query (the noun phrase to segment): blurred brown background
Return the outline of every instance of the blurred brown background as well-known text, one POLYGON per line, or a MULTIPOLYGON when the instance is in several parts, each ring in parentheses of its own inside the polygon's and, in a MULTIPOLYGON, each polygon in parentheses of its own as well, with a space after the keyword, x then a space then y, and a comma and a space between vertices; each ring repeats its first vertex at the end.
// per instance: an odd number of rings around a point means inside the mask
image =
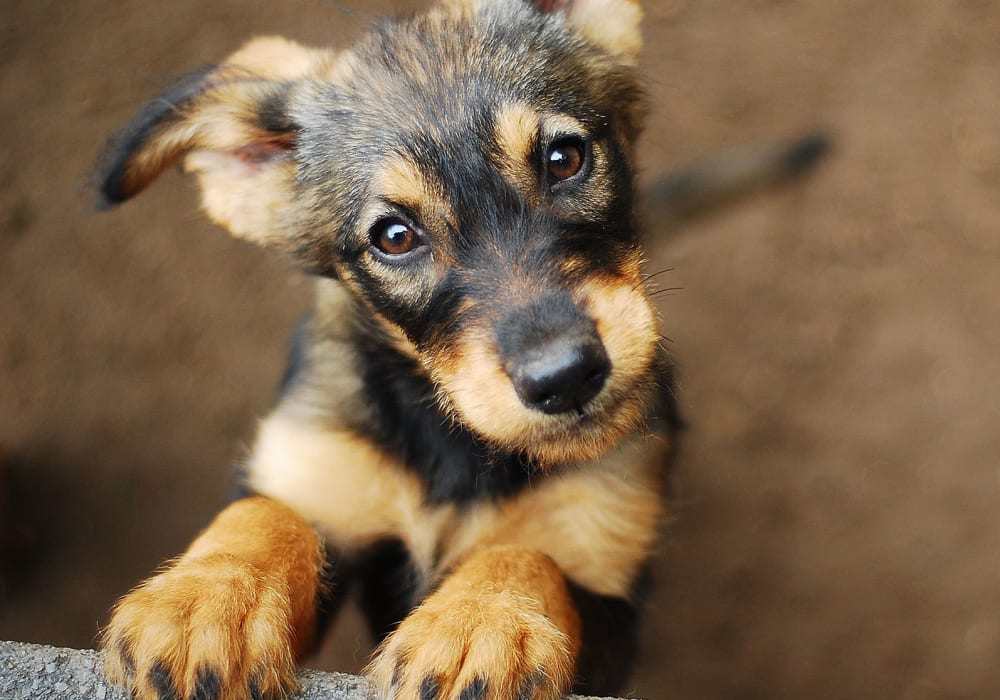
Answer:
MULTIPOLYGON (((654 698, 1000 698, 1000 6, 993 0, 702 0, 648 1, 646 66, 652 107, 641 156, 646 173, 662 172, 728 145, 793 135, 822 124, 836 134, 837 150, 816 175, 658 237, 649 268, 676 267, 661 283, 685 289, 659 302, 681 371, 682 403, 690 425, 674 478, 675 522, 658 555, 656 589, 633 693, 654 698)), ((314 44, 346 42, 377 16, 413 6, 391 0, 320 2, 5 0, 0 23, 0 447, 0 638, 89 646, 114 599, 187 542, 225 500, 229 465, 241 457, 282 371, 286 335, 308 302, 308 286, 283 262, 229 238, 199 217, 193 185, 172 173, 141 198, 112 213, 93 214, 82 184, 99 144, 172 76, 218 59, 255 33, 279 33, 314 44)), ((363 664, 368 643, 347 620, 314 665, 355 671, 363 664)))

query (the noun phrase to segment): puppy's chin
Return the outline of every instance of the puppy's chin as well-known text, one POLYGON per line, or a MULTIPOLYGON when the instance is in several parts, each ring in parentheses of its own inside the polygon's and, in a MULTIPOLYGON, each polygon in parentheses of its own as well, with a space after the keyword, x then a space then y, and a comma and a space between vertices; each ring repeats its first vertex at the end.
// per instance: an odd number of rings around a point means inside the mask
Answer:
POLYGON ((586 410, 582 414, 572 413, 556 416, 541 416, 540 421, 534 414, 524 423, 522 431, 513 442, 502 445, 508 449, 520 449, 538 461, 544 469, 567 463, 578 463, 598 459, 615 447, 622 438, 640 428, 644 422, 646 401, 643 396, 634 394, 606 409, 586 410))

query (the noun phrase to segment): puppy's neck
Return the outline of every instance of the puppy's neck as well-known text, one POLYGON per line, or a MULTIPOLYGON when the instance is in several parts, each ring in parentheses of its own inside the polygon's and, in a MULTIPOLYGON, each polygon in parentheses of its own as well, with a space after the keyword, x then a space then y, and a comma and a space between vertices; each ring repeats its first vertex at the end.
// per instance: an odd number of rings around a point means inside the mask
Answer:
POLYGON ((378 444, 405 469, 412 470, 424 481, 428 502, 465 504, 513 495, 543 474, 535 462, 523 454, 506 451, 484 441, 463 425, 450 418, 437 401, 435 388, 427 373, 393 334, 337 280, 317 279, 317 312, 303 323, 293 347, 278 411, 301 420, 315 418, 338 430, 349 430, 378 444))

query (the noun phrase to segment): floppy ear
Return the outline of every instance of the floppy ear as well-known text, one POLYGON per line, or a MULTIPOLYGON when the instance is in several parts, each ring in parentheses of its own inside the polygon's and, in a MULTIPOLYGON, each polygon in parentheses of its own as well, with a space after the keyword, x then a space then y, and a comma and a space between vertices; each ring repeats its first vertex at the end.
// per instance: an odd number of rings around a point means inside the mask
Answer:
POLYGON ((642 45, 641 30, 642 10, 637 0, 528 0, 543 13, 561 12, 565 14, 567 23, 580 34, 609 53, 628 63, 635 63, 642 45))
POLYGON ((201 185, 203 206, 210 217, 238 236, 265 243, 280 237, 282 218, 286 216, 293 199, 294 165, 291 156, 298 129, 286 112, 290 92, 298 81, 330 64, 333 54, 310 49, 280 38, 259 38, 250 42, 217 67, 184 76, 175 85, 153 100, 109 143, 98 172, 99 206, 114 206, 139 193, 166 168, 183 159, 186 170, 197 173, 201 185))

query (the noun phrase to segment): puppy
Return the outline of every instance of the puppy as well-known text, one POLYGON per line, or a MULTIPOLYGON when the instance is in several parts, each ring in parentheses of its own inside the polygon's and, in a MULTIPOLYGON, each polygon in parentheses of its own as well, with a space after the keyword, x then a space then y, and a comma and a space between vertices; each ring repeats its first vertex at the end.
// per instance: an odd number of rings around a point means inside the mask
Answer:
POLYGON ((350 49, 318 51, 278 38, 255 39, 214 68, 188 75, 144 108, 107 148, 97 185, 104 205, 116 205, 136 195, 176 161, 198 177, 206 214, 235 235, 289 255, 316 279, 315 310, 299 330, 278 406, 262 422, 242 478, 246 495, 225 509, 181 556, 119 601, 103 636, 108 676, 138 698, 275 698, 294 690, 296 661, 308 652, 345 595, 355 590, 379 646, 367 671, 383 697, 546 700, 571 692, 614 694, 626 679, 635 642, 639 586, 664 515, 662 476, 677 421, 656 317, 646 289, 634 202, 633 149, 643 115, 636 70, 641 11, 635 0, 446 0, 417 16, 379 25, 350 49))

